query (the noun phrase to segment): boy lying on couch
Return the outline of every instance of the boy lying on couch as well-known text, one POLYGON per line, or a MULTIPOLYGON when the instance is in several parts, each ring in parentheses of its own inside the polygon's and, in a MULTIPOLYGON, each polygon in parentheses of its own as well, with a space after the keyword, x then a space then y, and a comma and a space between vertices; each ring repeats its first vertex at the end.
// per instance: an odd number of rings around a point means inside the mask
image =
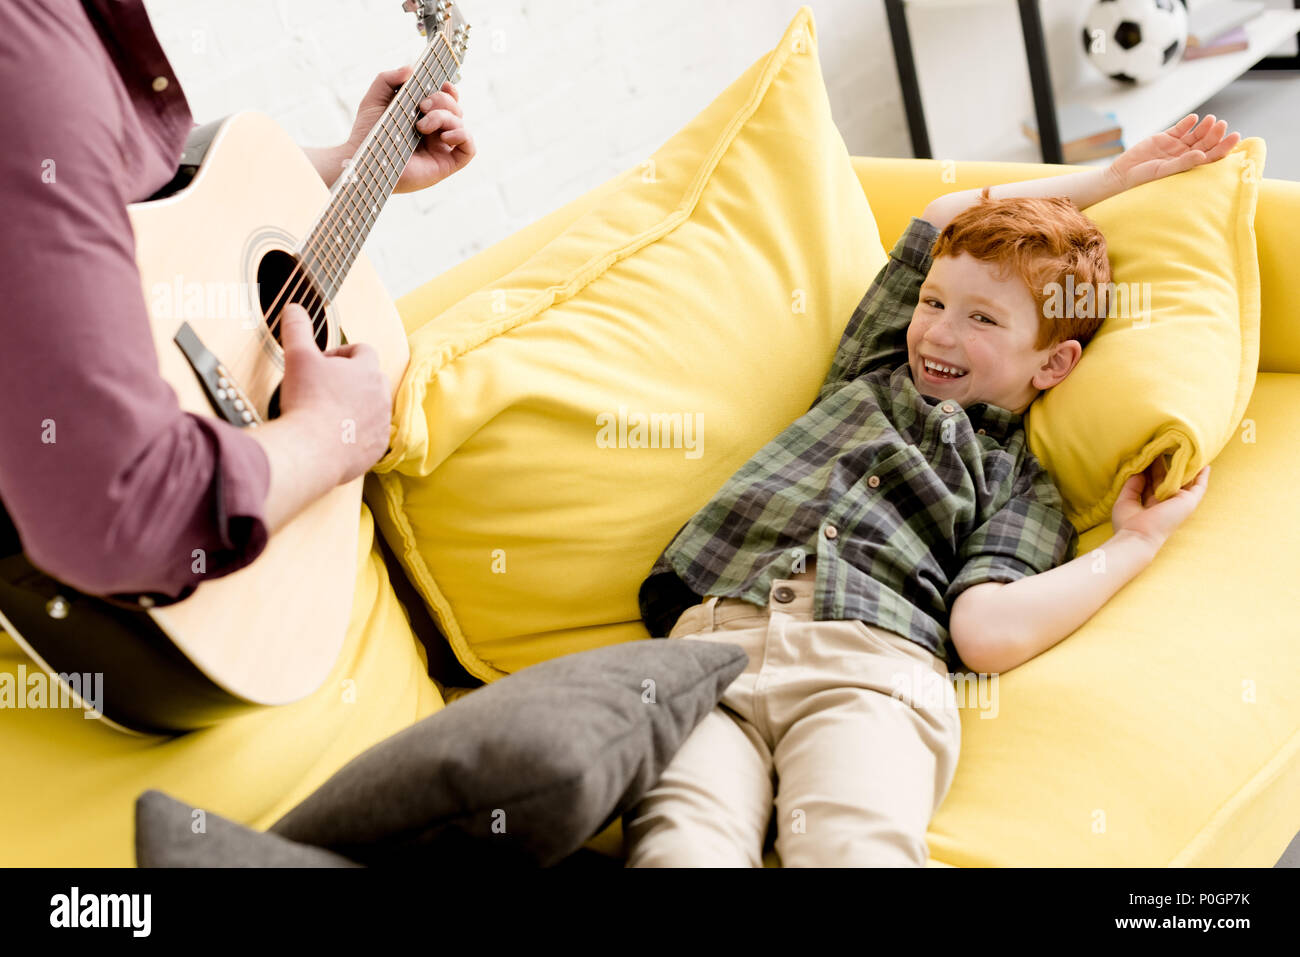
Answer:
POLYGON ((683 526, 655 564, 640 591, 641 614, 652 635, 732 642, 745 648, 750 663, 685 742, 653 789, 623 821, 629 866, 758 866, 775 801, 778 853, 784 866, 921 866, 927 861, 926 827, 950 788, 960 747, 960 719, 947 667, 959 661, 980 674, 1009 671, 1070 635, 1148 564, 1174 529, 1196 508, 1207 486, 1209 466, 1169 499, 1156 503, 1151 492, 1165 476, 1162 459, 1127 481, 1114 508, 1104 574, 1094 572, 1092 556, 1075 557, 1078 535, 1063 510, 1060 492, 1028 447, 1022 419, 1035 398, 1067 378, 1109 311, 1110 268, 1103 234, 1079 211, 1123 190, 1223 158, 1241 138, 1222 122, 1193 115, 1131 147, 1105 168, 941 196, 912 221, 853 314, 813 407, 759 451, 683 526), (1051 296, 1069 285, 1090 309, 1050 309, 1051 296))

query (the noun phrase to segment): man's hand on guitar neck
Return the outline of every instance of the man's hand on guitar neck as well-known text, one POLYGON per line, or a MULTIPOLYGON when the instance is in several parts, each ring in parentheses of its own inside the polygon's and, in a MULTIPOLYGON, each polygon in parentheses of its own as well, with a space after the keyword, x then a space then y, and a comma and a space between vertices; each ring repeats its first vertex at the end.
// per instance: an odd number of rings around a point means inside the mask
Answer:
POLYGON ((389 442, 392 404, 376 351, 366 343, 350 343, 321 353, 314 341, 310 319, 301 305, 288 305, 281 313, 281 341, 285 356, 285 372, 281 387, 281 416, 247 432, 264 447, 270 464, 270 487, 266 504, 267 529, 273 533, 306 506, 337 486, 364 474, 384 454, 389 442))
MULTIPOLYGON (((416 191, 434 185, 464 167, 477 154, 473 138, 465 126, 458 92, 453 84, 446 82, 441 89, 421 102, 420 109, 423 115, 415 126, 424 135, 394 188, 397 193, 416 191)), ((345 161, 351 158, 398 91, 412 73, 412 67, 406 66, 379 73, 362 99, 348 141, 336 147, 308 148, 304 150, 327 185, 332 186, 342 169, 345 161)))

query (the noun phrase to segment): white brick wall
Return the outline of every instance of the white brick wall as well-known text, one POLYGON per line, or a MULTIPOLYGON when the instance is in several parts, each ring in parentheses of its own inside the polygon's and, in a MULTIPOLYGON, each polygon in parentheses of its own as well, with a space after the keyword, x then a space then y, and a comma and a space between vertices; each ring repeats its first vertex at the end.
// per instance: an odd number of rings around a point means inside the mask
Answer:
MULTIPOLYGON (((462 7, 474 28, 460 92, 480 153, 464 171, 429 190, 392 199, 366 248, 392 292, 400 295, 645 158, 775 43, 800 3, 791 0, 464 0, 462 7)), ((376 72, 413 60, 423 42, 398 0, 151 0, 148 11, 198 120, 205 121, 246 108, 270 113, 303 145, 327 145, 345 138, 358 100, 376 72)), ((871 0, 831 0, 814 4, 833 107, 852 150, 883 155, 911 155, 882 7, 871 0)))
MULTIPOLYGON (((462 0, 462 8, 475 28, 460 92, 480 153, 464 171, 427 191, 395 198, 385 210, 366 249, 392 292, 400 295, 645 158, 777 41, 799 0, 462 0)), ((397 0, 149 0, 148 10, 198 120, 205 121, 243 109, 258 109, 275 117, 303 145, 333 144, 346 137, 357 102, 376 72, 413 60, 423 41, 397 0)), ((911 11, 932 134, 939 156, 958 156, 980 126, 982 112, 970 100, 977 93, 1027 114, 1030 103, 1018 23, 1011 3, 946 11, 911 11)), ((885 156, 912 155, 883 8, 879 0, 812 0, 833 112, 851 153, 885 156)), ((1073 0, 1045 0, 1054 42, 1071 43, 1079 5, 1073 0)))

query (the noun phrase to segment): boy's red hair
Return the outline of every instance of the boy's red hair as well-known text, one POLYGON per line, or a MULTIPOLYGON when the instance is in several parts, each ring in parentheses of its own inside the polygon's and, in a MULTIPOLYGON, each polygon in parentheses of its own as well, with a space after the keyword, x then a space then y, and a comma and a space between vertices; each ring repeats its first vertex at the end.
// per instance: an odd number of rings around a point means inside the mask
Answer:
POLYGON ((958 215, 942 231, 931 250, 934 257, 967 253, 981 261, 999 266, 1004 279, 1009 270, 1022 279, 1034 300, 1039 314, 1039 332, 1034 349, 1044 349, 1071 338, 1086 346, 1109 312, 1108 285, 1112 279, 1105 238, 1097 226, 1082 213, 1071 200, 1061 197, 992 199, 986 186, 977 202, 958 215), (1050 284, 1057 283, 1057 305, 1063 304, 1070 273, 1074 278, 1075 300, 1091 287, 1095 296, 1095 309, 1049 309, 1046 304, 1054 296, 1050 284))

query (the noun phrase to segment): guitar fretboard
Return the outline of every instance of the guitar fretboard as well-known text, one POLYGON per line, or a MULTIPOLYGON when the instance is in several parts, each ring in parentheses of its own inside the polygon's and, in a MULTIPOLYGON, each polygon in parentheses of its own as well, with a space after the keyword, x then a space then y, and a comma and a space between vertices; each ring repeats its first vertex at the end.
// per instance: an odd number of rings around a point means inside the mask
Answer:
POLYGON ((420 115, 418 105, 422 100, 458 75, 459 61, 440 33, 428 44, 406 83, 402 86, 335 183, 328 204, 300 250, 300 256, 327 301, 333 299, 423 135, 414 126, 420 115))

